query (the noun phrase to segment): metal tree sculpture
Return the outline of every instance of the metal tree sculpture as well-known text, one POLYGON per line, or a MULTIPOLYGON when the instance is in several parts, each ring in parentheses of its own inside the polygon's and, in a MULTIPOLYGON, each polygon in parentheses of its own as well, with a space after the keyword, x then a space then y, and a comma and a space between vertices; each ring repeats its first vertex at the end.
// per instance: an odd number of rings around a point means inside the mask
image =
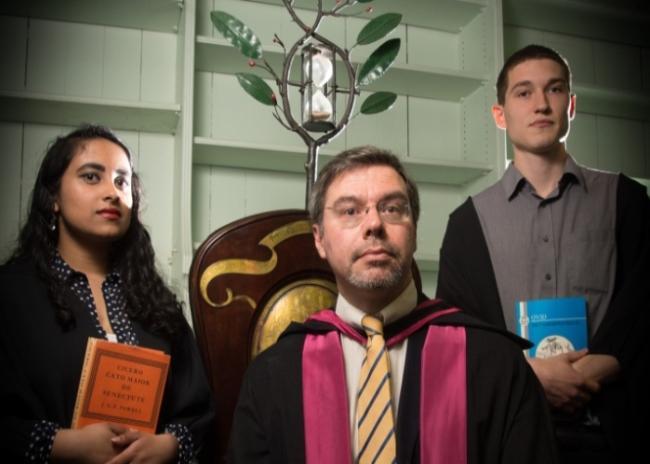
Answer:
MULTIPOLYGON (((306 206, 318 172, 318 157, 319 147, 327 143, 344 130, 353 117, 352 113, 361 87, 369 85, 384 75, 399 53, 400 39, 396 38, 388 40, 378 47, 359 69, 352 65, 350 55, 352 49, 358 45, 368 45, 383 38, 395 29, 402 19, 402 15, 395 13, 387 13, 370 20, 358 34, 356 42, 350 50, 342 48, 317 32, 325 17, 342 17, 342 10, 358 4, 371 3, 372 0, 337 0, 334 6, 326 10, 323 6, 323 0, 317 0, 316 18, 309 24, 300 18, 295 9, 293 0, 282 0, 294 23, 304 32, 288 50, 276 33, 272 41, 283 49, 282 72, 278 74, 263 56, 261 42, 252 30, 237 18, 223 11, 211 11, 211 20, 218 31, 248 59, 249 66, 261 68, 268 72, 275 81, 280 97, 279 101, 272 89, 262 78, 252 73, 236 73, 239 83, 248 94, 265 105, 273 106, 274 116, 283 127, 298 134, 308 147, 308 156, 305 167, 307 177, 306 192, 306 206), (301 124, 292 112, 288 92, 290 86, 297 87, 301 95, 301 124), (347 88, 336 84, 336 67, 337 59, 343 64, 348 82, 347 88), (290 76, 294 61, 299 55, 302 59, 300 81, 291 81, 290 76), (336 94, 346 94, 347 99, 343 115, 336 117, 336 94), (330 77, 335 80, 329 85, 330 77), (324 133, 318 136, 313 133, 324 133)), ((363 114, 374 114, 390 109, 396 100, 397 94, 382 91, 373 93, 365 99, 359 111, 363 114)), ((365 12, 371 12, 373 8, 367 7, 365 12)))

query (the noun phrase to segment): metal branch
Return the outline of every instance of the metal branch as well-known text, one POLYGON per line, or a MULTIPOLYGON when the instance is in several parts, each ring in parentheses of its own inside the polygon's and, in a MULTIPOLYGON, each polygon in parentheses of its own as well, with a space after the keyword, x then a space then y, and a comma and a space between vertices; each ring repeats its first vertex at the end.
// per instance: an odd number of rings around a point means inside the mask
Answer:
MULTIPOLYGON (((345 50, 316 32, 324 16, 336 16, 345 7, 356 4, 355 0, 346 0, 335 7, 328 13, 323 11, 322 0, 318 0, 316 17, 311 28, 299 18, 293 7, 293 1, 283 0, 285 6, 294 22, 304 31, 304 35, 296 41, 284 57, 282 77, 279 81, 276 77, 282 100, 282 108, 286 123, 282 121, 277 111, 273 114, 283 126, 297 133, 303 140, 308 148, 308 156, 305 166, 307 176, 306 205, 308 204, 309 197, 318 172, 318 155, 319 147, 329 141, 345 129, 349 121, 359 90, 356 84, 356 71, 350 62, 349 51, 345 50), (333 130, 327 132, 316 140, 295 119, 291 113, 288 95, 288 86, 296 84, 289 81, 291 66, 299 47, 311 38, 330 47, 334 52, 333 60, 336 60, 336 54, 340 57, 345 67, 349 83, 348 95, 346 107, 343 115, 333 130)), ((303 91, 304 83, 300 83, 299 87, 303 91)))
POLYGON ((279 77, 265 58, 262 59, 263 63, 264 64, 259 64, 258 66, 263 69, 270 73, 279 85, 279 77))
POLYGON ((277 105, 275 106, 274 107, 274 113, 272 113, 273 115, 276 119, 282 126, 288 130, 292 131, 296 131, 283 121, 279 113, 278 114, 278 109, 277 105))
MULTIPOLYGON (((293 1, 283 0, 283 2, 291 17, 296 24, 308 35, 309 35, 314 28, 309 26, 300 19, 296 13, 293 7, 293 1)), ((321 0, 319 0, 319 10, 322 10, 321 0)), ((318 20, 318 14, 317 17, 318 20)))
POLYGON ((333 9, 328 12, 324 12, 324 15, 329 16, 339 16, 339 12, 345 8, 352 5, 352 4, 356 3, 356 1, 352 3, 348 0, 340 2, 333 8, 333 9))
POLYGON ((284 55, 286 56, 286 49, 284 44, 277 34, 275 32, 274 34, 274 39, 273 37, 274 42, 280 45, 283 50, 284 55))

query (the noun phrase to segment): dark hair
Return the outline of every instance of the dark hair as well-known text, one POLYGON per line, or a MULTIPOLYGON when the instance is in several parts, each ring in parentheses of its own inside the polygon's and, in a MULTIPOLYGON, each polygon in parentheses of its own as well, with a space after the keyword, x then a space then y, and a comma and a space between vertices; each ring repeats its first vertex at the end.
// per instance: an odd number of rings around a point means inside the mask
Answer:
MULTIPOLYGON (((59 323, 67 330, 75 325, 74 317, 64 297, 66 282, 56 277, 52 267, 58 244, 58 232, 55 226, 57 218, 54 212, 54 204, 57 198, 63 175, 74 155, 82 149, 85 142, 95 139, 105 139, 121 147, 132 164, 131 152, 108 128, 96 125, 84 125, 70 133, 59 137, 49 145, 39 170, 31 196, 28 217, 19 235, 18 244, 11 258, 30 257, 35 263, 38 273, 46 282, 50 299, 53 303, 59 323)), ((141 199, 141 187, 139 178, 134 171, 131 182, 133 202, 130 224, 125 234, 112 245, 110 256, 110 267, 120 274, 124 287, 127 314, 133 319, 141 323, 145 329, 171 339, 181 326, 183 316, 180 304, 173 293, 167 288, 155 267, 154 252, 149 235, 139 218, 139 207, 141 199)))
POLYGON ((417 185, 406 173, 399 159, 392 152, 369 145, 354 148, 341 152, 324 167, 312 189, 308 205, 311 222, 315 224, 321 224, 323 214, 325 197, 328 189, 332 182, 342 173, 366 166, 387 166, 393 168, 402 178, 406 184, 409 203, 414 223, 417 224, 420 211, 419 196, 417 185))
POLYGON ((534 59, 549 59, 559 64, 562 68, 570 92, 571 91, 572 77, 570 69, 567 60, 555 50, 541 45, 531 44, 513 53, 505 62, 498 76, 496 87, 497 91, 497 100, 500 105, 505 104, 505 98, 508 85, 508 74, 514 67, 523 62, 534 59))

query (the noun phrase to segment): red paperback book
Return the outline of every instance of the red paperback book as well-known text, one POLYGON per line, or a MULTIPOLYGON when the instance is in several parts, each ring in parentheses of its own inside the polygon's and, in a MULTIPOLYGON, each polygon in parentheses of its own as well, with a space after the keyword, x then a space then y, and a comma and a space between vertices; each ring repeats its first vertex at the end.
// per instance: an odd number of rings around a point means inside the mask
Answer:
POLYGON ((146 432, 155 434, 170 361, 170 356, 161 351, 142 347, 117 343, 91 337, 88 341, 72 422, 72 428, 80 428, 93 423, 102 422, 115 423, 146 432))

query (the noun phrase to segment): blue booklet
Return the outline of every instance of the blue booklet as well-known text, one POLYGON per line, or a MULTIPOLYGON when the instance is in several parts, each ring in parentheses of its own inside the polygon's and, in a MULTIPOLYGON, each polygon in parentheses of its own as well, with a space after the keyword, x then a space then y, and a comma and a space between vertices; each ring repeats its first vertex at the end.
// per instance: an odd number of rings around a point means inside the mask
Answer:
POLYGON ((531 357, 544 358, 571 351, 579 350, 588 347, 588 333, 586 299, 582 297, 566 297, 564 298, 555 298, 519 301, 515 306, 515 317, 518 335, 531 341, 534 345, 530 350, 526 350, 526 355, 531 357))

